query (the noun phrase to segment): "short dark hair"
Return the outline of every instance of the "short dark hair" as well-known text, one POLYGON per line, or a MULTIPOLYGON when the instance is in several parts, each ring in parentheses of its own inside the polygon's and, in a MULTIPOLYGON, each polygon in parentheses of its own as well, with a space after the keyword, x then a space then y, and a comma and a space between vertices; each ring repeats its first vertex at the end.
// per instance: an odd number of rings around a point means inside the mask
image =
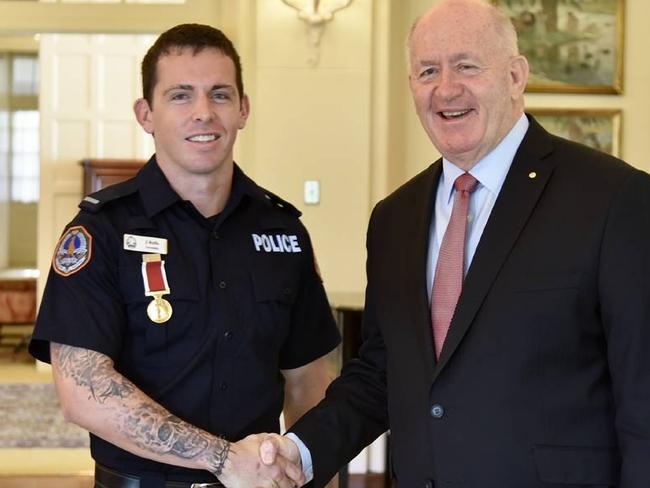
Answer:
POLYGON ((241 63, 238 53, 229 38, 220 30, 207 25, 190 23, 177 25, 161 34, 147 52, 143 59, 141 67, 143 96, 152 108, 154 86, 157 82, 157 63, 162 56, 171 54, 175 50, 180 50, 186 48, 191 48, 194 55, 207 48, 212 48, 218 50, 233 61, 235 68, 235 80, 240 100, 244 95, 241 63))

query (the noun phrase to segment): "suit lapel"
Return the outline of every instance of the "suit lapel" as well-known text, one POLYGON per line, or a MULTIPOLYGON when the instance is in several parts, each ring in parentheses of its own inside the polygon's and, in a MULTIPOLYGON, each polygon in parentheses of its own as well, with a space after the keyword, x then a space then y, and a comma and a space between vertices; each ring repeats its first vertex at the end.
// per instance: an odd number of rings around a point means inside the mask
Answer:
POLYGON ((490 289, 501 268, 532 213, 554 169, 554 161, 545 157, 554 149, 549 134, 530 117, 530 127, 516 154, 503 186, 497 199, 480 240, 464 283, 462 292, 438 363, 434 372, 435 379, 458 347, 490 289))
POLYGON ((412 205, 407 214, 413 217, 404 221, 408 229, 403 235, 413 236, 413 242, 420 243, 410 254, 404 274, 406 278, 402 281, 406 284, 405 296, 408 300, 408 304, 404 309, 410 316, 409 323, 414 325, 416 342, 415 346, 425 363, 427 374, 433 374, 435 362, 433 347, 426 276, 430 228, 433 224, 435 195, 437 190, 442 169, 442 160, 437 160, 424 174, 419 187, 414 188, 412 205))

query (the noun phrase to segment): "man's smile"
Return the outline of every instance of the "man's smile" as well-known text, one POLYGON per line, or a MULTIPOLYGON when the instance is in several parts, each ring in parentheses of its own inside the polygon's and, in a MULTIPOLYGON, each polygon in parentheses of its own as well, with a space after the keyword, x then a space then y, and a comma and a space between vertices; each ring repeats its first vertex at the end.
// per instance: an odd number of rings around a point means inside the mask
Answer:
POLYGON ((204 134, 198 134, 191 136, 190 136, 185 139, 191 142, 211 142, 217 140, 220 136, 216 134, 212 133, 208 133, 204 134))

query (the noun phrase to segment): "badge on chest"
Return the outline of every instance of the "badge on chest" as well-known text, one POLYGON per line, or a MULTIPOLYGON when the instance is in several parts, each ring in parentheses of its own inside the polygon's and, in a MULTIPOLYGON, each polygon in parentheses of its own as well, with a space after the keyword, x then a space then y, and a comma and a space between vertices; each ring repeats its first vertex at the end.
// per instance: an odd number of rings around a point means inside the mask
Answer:
POLYGON ((130 234, 123 234, 123 248, 126 250, 140 252, 162 254, 167 254, 167 239, 155 237, 130 234))
POLYGON ((142 259, 142 274, 143 278, 145 295, 154 298, 147 308, 147 315, 154 323, 161 324, 165 323, 171 318, 173 310, 171 304, 162 296, 170 294, 170 290, 164 266, 165 262, 161 258, 160 254, 143 254, 142 259))
POLYGON ((143 252, 141 269, 143 280, 145 296, 154 298, 147 307, 147 314, 150 320, 157 324, 163 324, 171 318, 173 310, 170 302, 162 297, 171 293, 165 269, 165 261, 161 259, 161 254, 167 254, 167 239, 156 237, 131 234, 123 234, 123 248, 128 251, 143 252))

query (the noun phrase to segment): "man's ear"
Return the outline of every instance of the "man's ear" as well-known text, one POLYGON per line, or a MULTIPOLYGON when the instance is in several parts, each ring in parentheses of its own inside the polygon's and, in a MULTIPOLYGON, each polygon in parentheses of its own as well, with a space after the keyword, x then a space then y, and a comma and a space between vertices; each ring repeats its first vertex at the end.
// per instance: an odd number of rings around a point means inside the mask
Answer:
POLYGON ((510 74, 513 92, 512 93, 513 98, 519 98, 524 93, 529 75, 529 65, 527 59, 521 55, 516 55, 510 59, 510 74))
POLYGON ((244 94, 241 100, 240 107, 240 118, 239 129, 243 129, 245 127, 247 119, 250 113, 250 102, 248 96, 244 94))
POLYGON ((147 100, 143 98, 140 98, 135 101, 133 108, 136 119, 138 122, 147 133, 152 134, 154 133, 154 126, 152 116, 152 111, 147 100))

